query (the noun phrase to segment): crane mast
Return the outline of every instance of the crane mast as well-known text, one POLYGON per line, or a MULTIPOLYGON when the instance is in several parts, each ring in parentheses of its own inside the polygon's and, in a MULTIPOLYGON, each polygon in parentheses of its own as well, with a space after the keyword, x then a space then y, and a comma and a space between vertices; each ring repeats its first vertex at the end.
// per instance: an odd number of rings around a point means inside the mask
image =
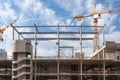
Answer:
MULTIPOLYGON (((99 34, 94 34, 93 44, 94 44, 93 48, 93 52, 94 52, 99 49, 99 34)), ((94 16, 94 22, 93 20, 94 26, 94 32, 98 33, 98 26, 97 28, 98 24, 97 26, 98 22, 98 20, 99 16, 100 15, 96 14, 94 16)), ((94 13, 96 13, 96 4, 94 4, 94 13)))

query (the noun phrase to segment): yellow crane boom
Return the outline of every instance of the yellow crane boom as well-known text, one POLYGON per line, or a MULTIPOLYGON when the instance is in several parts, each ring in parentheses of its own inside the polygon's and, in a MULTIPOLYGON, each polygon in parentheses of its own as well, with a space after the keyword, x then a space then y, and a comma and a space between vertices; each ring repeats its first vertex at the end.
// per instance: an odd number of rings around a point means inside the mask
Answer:
MULTIPOLYGON (((120 6, 119 8, 107 9, 109 10, 96 11, 96 4, 94 5, 94 9, 93 13, 86 15, 78 15, 73 17, 74 19, 78 19, 79 20, 83 18, 92 17, 94 16, 94 21, 93 22, 95 27, 94 28, 94 32, 98 32, 98 27, 97 26, 98 22, 98 18, 99 18, 101 14, 109 13, 113 12, 120 11, 120 6), (97 18, 96 16, 97 14, 97 18)), ((93 47, 94 51, 93 49, 94 52, 99 49, 99 43, 98 45, 99 40, 98 37, 99 35, 98 34, 94 34, 94 42, 93 40, 94 44, 94 49, 93 47)))
POLYGON ((119 8, 115 8, 106 10, 101 11, 92 13, 87 15, 78 15, 73 17, 74 19, 78 19, 82 18, 91 17, 95 15, 96 14, 103 14, 108 13, 115 12, 120 10, 120 6, 119 8))
POLYGON ((5 30, 10 26, 14 24, 17 20, 15 20, 8 25, 9 26, 4 27, 0 26, 0 40, 3 41, 2 35, 3 36, 5 30))

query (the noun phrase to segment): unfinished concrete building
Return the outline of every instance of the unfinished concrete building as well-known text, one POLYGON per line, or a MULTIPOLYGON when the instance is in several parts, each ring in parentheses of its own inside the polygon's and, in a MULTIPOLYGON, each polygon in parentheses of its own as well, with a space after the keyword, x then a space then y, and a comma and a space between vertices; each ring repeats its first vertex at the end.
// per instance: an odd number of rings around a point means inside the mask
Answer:
MULTIPOLYGON (((74 58, 66 59, 48 58, 48 59, 43 57, 36 60, 36 80, 58 80, 59 77, 59 80, 120 80, 120 60, 115 58, 109 59, 82 59, 74 58)), ((13 61, 11 60, 0 60, 0 80, 11 80, 12 77, 12 80, 35 80, 34 77, 35 73, 34 68, 35 61, 34 59, 32 64, 31 61, 32 61, 31 58, 32 54, 30 50, 33 50, 31 49, 28 51, 27 49, 32 47, 31 46, 30 43, 24 40, 25 41, 15 41, 16 48, 13 53, 13 57, 14 57, 13 61), (17 50, 18 46, 20 48, 21 44, 23 49, 24 48, 25 49, 20 50, 21 49, 17 50), (26 51, 25 48, 25 46, 26 47, 26 51), (29 78, 33 77, 32 78, 32 79, 29 78), (13 68, 12 66, 13 64, 13 68), (30 46, 27 46, 28 45, 30 46), (20 57, 21 56, 23 57, 20 57)))
MULTIPOLYGON (((106 43, 101 49, 97 50, 91 58, 87 59, 80 54, 81 53, 82 53, 82 47, 80 49, 81 51, 79 54, 73 55, 71 56, 73 57, 65 58, 62 57, 61 58, 59 49, 63 47, 61 45, 60 47, 60 42, 59 40, 79 40, 81 44, 79 45, 83 46, 82 45, 82 40, 88 40, 92 38, 82 38, 81 35, 82 33, 85 34, 97 34, 93 32, 82 32, 83 31, 77 32, 60 32, 58 29, 58 32, 39 32, 39 28, 38 30, 36 26, 32 26, 35 27, 36 32, 18 32, 19 31, 15 28, 18 26, 13 26, 15 31, 17 31, 20 37, 22 34, 29 34, 27 33, 34 34, 49 34, 49 33, 53 34, 57 34, 59 36, 56 38, 37 38, 39 37, 31 38, 25 38, 20 40, 20 38, 18 40, 14 40, 14 37, 13 40, 13 59, 11 60, 0 60, 0 80, 43 80, 120 80, 120 60, 118 56, 120 55, 120 43, 110 42, 106 42, 106 43), (58 47, 58 56, 53 57, 48 57, 40 56, 42 57, 35 56, 35 52, 33 58, 33 49, 35 50, 36 50, 37 46, 37 40, 58 40, 57 45, 58 47), (80 34, 81 36, 77 37, 79 38, 61 38, 59 34, 64 34, 62 33, 67 34, 71 33, 74 34, 80 34), (35 40, 35 44, 33 48, 30 41, 31 40, 35 40)), ((82 28, 79 26, 78 26, 78 27, 82 28)))
POLYGON ((30 41, 22 40, 17 40, 19 41, 14 41, 13 44, 13 53, 12 68, 12 80, 32 80, 32 54, 33 56, 32 52, 33 54, 32 50, 32 46, 30 41))
POLYGON ((120 43, 116 43, 113 41, 107 41, 105 47, 104 45, 102 49, 101 47, 101 49, 96 51, 93 55, 93 58, 96 59, 106 59, 110 60, 108 59, 115 60, 120 60, 120 43), (105 55, 104 53, 105 51, 105 55))

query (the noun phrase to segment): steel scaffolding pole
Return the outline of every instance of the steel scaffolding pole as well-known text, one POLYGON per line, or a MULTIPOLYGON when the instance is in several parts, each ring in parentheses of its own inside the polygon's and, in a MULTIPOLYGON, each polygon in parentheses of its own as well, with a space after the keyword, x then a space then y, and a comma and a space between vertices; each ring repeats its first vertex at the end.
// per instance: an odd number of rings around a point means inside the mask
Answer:
POLYGON ((12 31, 13 37, 12 35, 12 40, 14 40, 14 27, 13 29, 13 33, 12 31))
POLYGON ((80 64, 81 68, 80 66, 81 76, 80 75, 81 80, 82 80, 82 24, 80 27, 80 57, 81 58, 80 61, 81 59, 80 64))
POLYGON ((11 26, 13 29, 13 41, 14 39, 14 29, 18 34, 19 35, 24 39, 23 35, 19 33, 19 31, 14 27, 16 26, 11 25, 11 26))
POLYGON ((36 70, 37 66, 36 63, 37 51, 37 32, 39 32, 38 28, 37 28, 36 24, 34 24, 35 28, 35 44, 34 42, 35 46, 35 56, 34 69, 34 74, 35 72, 34 76, 34 80, 36 80, 37 76, 36 78, 36 72, 37 68, 36 70))
POLYGON ((72 48, 72 58, 74 58, 74 48, 72 48))
POLYGON ((80 57, 82 60, 82 26, 80 26, 80 57))
MULTIPOLYGON (((80 38, 59 38, 59 40, 69 40, 76 41, 80 41, 80 38)), ((57 38, 37 38, 37 40, 43 41, 48 40, 57 40, 57 38)), ((82 38, 82 40, 93 40, 93 38, 82 38)), ((23 38, 26 40, 34 40, 34 38, 23 38)))
MULTIPOLYGON (((72 32, 68 31, 70 32, 68 32, 62 31, 58 33, 61 34, 80 34, 80 32, 74 32, 70 31, 72 32)), ((57 32, 39 32, 36 34, 57 34, 57 32)), ((98 34, 98 32, 82 32, 82 34, 98 34)), ((19 32, 19 34, 34 34, 34 32, 19 32)))
MULTIPOLYGON (((59 25, 60 28, 61 27, 81 27, 78 25, 59 25)), ((14 26, 17 28, 33 28, 35 26, 14 26)), ((44 26, 45 25, 41 26, 37 26, 38 28, 42 27, 41 28, 45 27, 49 28, 50 27, 58 27, 58 26, 54 25, 46 26, 48 25, 44 26)), ((83 25, 83 27, 97 27, 95 26, 87 26, 83 25)), ((99 28, 103 26, 97 26, 99 28)))
POLYGON ((59 60, 60 58, 60 43, 59 36, 60 38, 59 33, 59 25, 58 23, 57 33, 57 37, 58 43, 57 41, 58 48, 57 46, 58 50, 58 55, 57 68, 57 74, 58 72, 57 76, 57 80, 60 80, 60 70, 59 72, 60 66, 59 60))
MULTIPOLYGON (((106 25, 106 24, 102 27, 103 39, 103 46, 105 46, 105 37, 104 32, 104 28, 106 25)), ((103 61, 105 58, 105 51, 103 47, 103 61)))

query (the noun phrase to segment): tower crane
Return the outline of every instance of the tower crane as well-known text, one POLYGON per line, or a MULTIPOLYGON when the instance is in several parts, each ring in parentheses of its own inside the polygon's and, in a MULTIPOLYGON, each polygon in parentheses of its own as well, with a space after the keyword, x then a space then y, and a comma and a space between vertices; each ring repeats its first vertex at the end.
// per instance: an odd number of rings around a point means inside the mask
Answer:
MULTIPOLYGON (((81 20, 82 18, 93 17, 94 17, 94 22, 93 20, 94 26, 94 32, 97 32, 98 33, 98 28, 97 26, 98 22, 99 17, 100 19, 101 14, 109 13, 113 12, 120 11, 120 6, 119 8, 115 8, 106 10, 98 11, 97 13, 96 8, 96 4, 94 4, 94 9, 93 13, 86 15, 79 15, 72 17, 75 19, 81 20)), ((98 41, 99 43, 98 39, 99 41, 98 36, 100 35, 96 34, 94 34, 94 39, 93 44, 94 42, 94 49, 93 47, 94 51, 93 49, 94 52, 99 49, 99 46, 98 41)))
POLYGON ((0 27, 0 41, 3 41, 3 37, 4 31, 16 22, 18 20, 14 20, 14 21, 10 23, 10 24, 5 27, 4 28, 1 24, 0 27))

